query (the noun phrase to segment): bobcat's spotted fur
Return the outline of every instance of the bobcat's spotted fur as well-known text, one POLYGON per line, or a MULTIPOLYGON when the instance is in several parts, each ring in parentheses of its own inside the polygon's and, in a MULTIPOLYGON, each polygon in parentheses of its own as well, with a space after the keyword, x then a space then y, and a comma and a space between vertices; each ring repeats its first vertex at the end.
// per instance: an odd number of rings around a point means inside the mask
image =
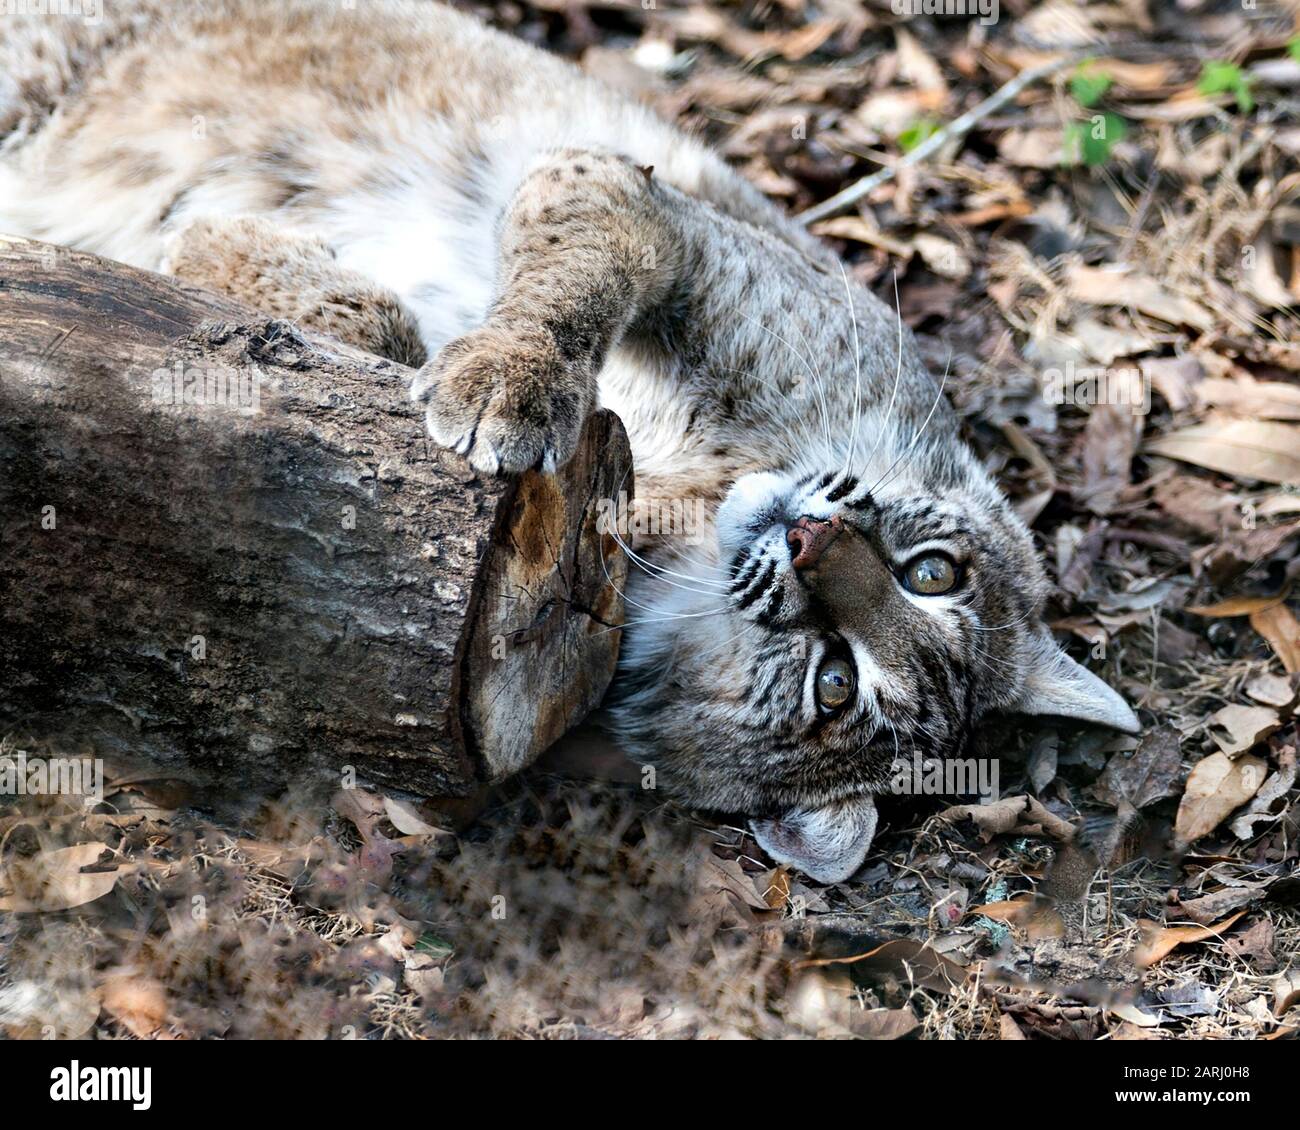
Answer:
POLYGON ((422 367, 413 381, 432 435, 489 475, 557 465, 571 453, 583 417, 599 401, 620 413, 633 442, 638 494, 652 506, 704 499, 711 523, 697 546, 670 539, 643 545, 610 717, 629 751, 658 767, 658 780, 687 802, 748 815, 768 852, 826 881, 846 876, 860 864, 875 828, 874 801, 897 754, 955 754, 980 718, 994 710, 1057 712, 1131 729, 1136 718, 1116 694, 1059 650, 1039 617, 1048 587, 1029 534, 962 441, 941 390, 894 314, 851 279, 835 257, 696 141, 561 62, 436 4, 364 0, 353 8, 303 0, 107 0, 99 23, 50 15, 0 20, 0 229, 93 251, 237 295, 273 313, 422 367))

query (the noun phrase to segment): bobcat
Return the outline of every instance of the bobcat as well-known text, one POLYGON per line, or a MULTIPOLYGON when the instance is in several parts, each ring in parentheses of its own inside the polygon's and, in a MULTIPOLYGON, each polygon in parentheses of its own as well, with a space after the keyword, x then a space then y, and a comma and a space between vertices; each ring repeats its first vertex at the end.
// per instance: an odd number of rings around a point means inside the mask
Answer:
POLYGON ((233 294, 268 311, 418 367, 410 391, 427 406, 428 432, 487 476, 562 465, 593 405, 615 409, 631 436, 639 496, 649 503, 700 502, 708 520, 698 539, 649 538, 627 548, 640 570, 628 587, 629 621, 607 713, 616 735, 683 802, 746 815, 762 848, 819 881, 841 881, 860 866, 877 826, 873 795, 887 788, 897 755, 955 756, 980 720, 994 710, 1066 715, 1132 731, 1138 720, 1120 696, 1058 648, 1040 616, 1049 587, 1028 531, 960 437, 955 417, 899 318, 851 278, 835 256, 697 141, 561 61, 437 4, 365 0, 353 7, 302 0, 115 0, 97 20, 33 15, 0 19, 0 230, 72 245, 233 294))

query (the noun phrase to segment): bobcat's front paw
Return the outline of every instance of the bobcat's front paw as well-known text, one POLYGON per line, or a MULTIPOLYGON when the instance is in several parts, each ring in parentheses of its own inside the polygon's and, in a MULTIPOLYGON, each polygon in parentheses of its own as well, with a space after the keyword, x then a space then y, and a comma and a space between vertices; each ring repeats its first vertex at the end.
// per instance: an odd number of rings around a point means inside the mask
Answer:
POLYGON ((427 402, 428 431, 436 442, 466 457, 475 469, 488 474, 514 473, 537 467, 552 472, 572 455, 594 396, 594 381, 564 362, 552 336, 545 331, 484 326, 446 345, 435 359, 419 371, 412 385, 412 398, 427 402))

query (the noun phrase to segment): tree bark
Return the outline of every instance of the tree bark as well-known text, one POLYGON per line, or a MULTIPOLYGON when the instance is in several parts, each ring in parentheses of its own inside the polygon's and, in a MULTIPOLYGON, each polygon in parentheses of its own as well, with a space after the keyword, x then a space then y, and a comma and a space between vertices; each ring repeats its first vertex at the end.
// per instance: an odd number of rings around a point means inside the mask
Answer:
POLYGON ((605 411, 591 419, 576 457, 555 477, 532 472, 510 481, 481 481, 464 461, 428 441, 420 412, 405 396, 410 370, 323 338, 310 339, 235 302, 99 258, 26 241, 0 240, 0 730, 20 748, 162 766, 197 784, 228 791, 355 769, 360 778, 427 795, 464 796, 523 767, 599 702, 612 675, 620 637, 626 564, 611 536, 597 529, 598 503, 630 488, 630 450, 618 419, 605 411))

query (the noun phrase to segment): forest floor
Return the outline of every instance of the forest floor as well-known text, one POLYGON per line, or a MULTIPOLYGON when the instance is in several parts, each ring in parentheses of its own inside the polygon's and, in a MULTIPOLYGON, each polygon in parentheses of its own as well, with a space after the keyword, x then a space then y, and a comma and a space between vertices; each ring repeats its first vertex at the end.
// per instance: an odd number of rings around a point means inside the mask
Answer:
POLYGON ((491 800, 470 824, 362 788, 327 798, 289 793, 223 818, 190 807, 172 782, 115 777, 93 812, 65 800, 0 810, 0 1026, 12 1036, 657 1038, 797 1035, 985 1039, 1288 1038, 1300 1033, 1300 794, 1296 780, 1300 585, 1300 22, 1269 1, 1089 4, 1003 0, 997 20, 895 16, 887 3, 546 2, 467 6, 645 99, 705 136, 783 206, 802 212, 882 168, 894 175, 812 226, 839 247, 857 278, 898 308, 950 390, 971 439, 1037 534, 1055 585, 1051 621, 1072 651, 1136 704, 1146 729, 1140 740, 1046 721, 1006 720, 980 733, 980 755, 999 758, 1001 799, 970 806, 934 797, 885 800, 880 834, 863 868, 846 883, 819 887, 770 864, 744 831, 648 797, 616 752, 585 728, 491 800), (950 123, 1021 73, 1054 62, 1058 67, 957 135, 950 123))

